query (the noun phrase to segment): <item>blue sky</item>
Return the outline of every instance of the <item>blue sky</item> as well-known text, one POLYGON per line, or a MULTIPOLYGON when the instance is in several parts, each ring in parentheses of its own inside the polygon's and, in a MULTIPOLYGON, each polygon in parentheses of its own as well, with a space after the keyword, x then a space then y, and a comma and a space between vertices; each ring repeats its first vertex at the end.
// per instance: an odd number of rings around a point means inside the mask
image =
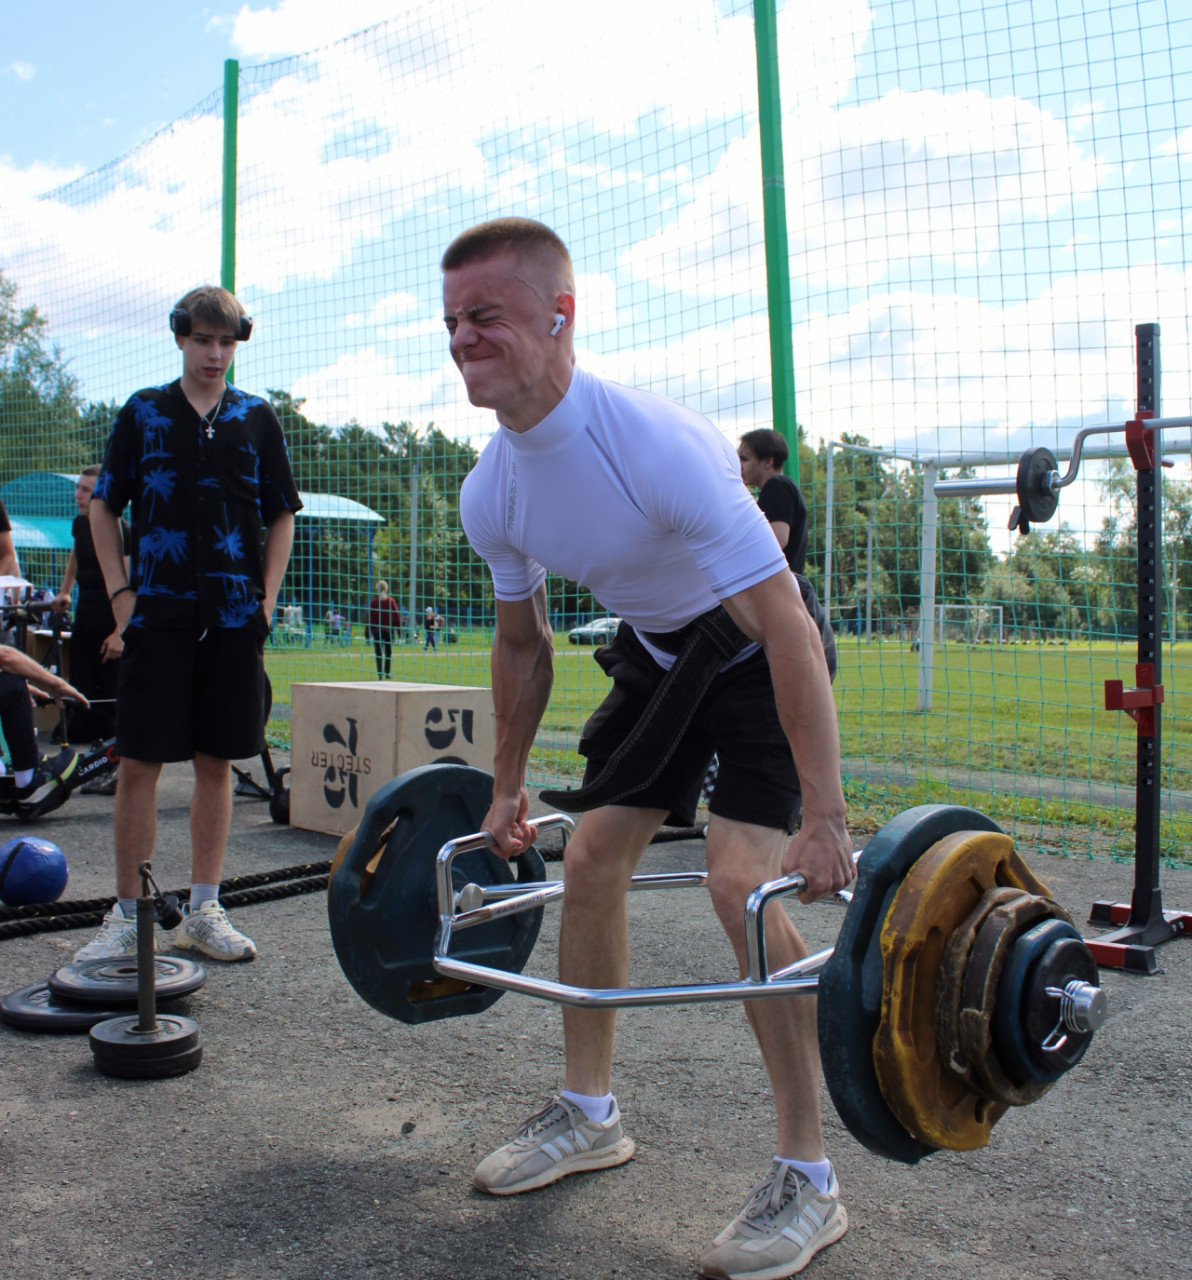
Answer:
MULTIPOLYGON (((0 265, 44 311, 90 395, 108 397, 170 374, 177 359, 161 329, 171 298, 218 269, 219 115, 179 117, 220 88, 224 57, 241 59, 241 210, 237 283, 259 324, 236 369, 247 385, 293 389, 321 422, 432 421, 459 435, 491 429, 491 420, 467 407, 446 354, 438 311, 437 253, 460 226, 496 213, 527 212, 559 227, 573 248, 580 274, 579 355, 595 371, 677 397, 713 416, 727 434, 769 423, 768 356, 752 27, 748 0, 337 0, 285 0, 235 8, 0 1, 0 265), (28 198, 124 154, 173 121, 171 132, 51 201, 28 198), (388 17, 375 34, 342 40, 388 17)), ((1130 411, 1134 322, 1161 321, 1167 407, 1191 400, 1192 18, 1185 0, 872 0, 786 0, 779 16, 798 416, 814 438, 854 433, 923 454, 1061 443, 1076 426, 1130 411)))
POLYGON ((212 25, 212 11, 185 3, 152 4, 123 0, 84 3, 79 0, 0 0, 0 156, 20 170, 39 164, 57 169, 96 168, 137 144, 220 86, 224 58, 235 56, 227 24, 212 25))

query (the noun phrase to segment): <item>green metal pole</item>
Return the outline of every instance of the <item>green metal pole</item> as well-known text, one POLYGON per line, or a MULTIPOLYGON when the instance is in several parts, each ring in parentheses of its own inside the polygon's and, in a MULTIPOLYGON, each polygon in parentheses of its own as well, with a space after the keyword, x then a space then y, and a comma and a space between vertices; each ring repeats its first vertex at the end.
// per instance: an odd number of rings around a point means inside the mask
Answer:
MULTIPOLYGON (((237 59, 226 59, 224 66, 223 116, 223 179, 222 202, 221 275, 221 286, 230 292, 235 293, 236 201, 238 90, 239 67, 237 59)), ((230 383, 234 378, 234 365, 229 368, 227 377, 230 383)))
POLYGON ((776 0, 753 0, 758 78, 759 117, 762 159, 764 225, 771 362, 773 425, 786 439, 790 453, 788 472, 794 482, 799 483, 799 468, 794 377, 789 259, 786 216, 779 72, 776 33, 776 0))

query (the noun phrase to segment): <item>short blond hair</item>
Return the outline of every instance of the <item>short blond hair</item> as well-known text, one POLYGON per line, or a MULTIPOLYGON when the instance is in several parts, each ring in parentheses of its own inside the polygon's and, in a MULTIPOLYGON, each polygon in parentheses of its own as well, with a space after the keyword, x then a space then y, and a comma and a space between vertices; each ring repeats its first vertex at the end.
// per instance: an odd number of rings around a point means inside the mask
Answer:
POLYGON ((575 287, 573 264, 568 249, 557 233, 543 223, 523 217, 503 217, 478 224, 457 235, 445 251, 441 260, 441 270, 445 272, 457 269, 465 265, 509 253, 523 260, 530 259, 549 268, 554 288, 574 293, 575 287))

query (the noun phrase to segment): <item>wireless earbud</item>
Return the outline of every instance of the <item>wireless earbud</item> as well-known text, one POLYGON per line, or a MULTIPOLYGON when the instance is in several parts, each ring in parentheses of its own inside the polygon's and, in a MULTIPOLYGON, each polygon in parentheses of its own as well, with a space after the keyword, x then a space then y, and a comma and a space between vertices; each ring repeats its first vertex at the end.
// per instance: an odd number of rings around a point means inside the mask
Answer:
POLYGON ((554 317, 555 322, 553 327, 550 332, 550 336, 556 336, 564 326, 565 322, 565 316, 561 313, 556 313, 554 317))

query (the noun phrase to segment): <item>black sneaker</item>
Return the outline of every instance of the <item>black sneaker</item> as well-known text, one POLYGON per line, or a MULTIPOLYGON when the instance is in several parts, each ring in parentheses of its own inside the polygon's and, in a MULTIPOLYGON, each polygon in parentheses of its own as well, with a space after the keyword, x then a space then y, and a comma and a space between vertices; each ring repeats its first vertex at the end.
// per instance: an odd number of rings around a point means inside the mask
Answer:
POLYGON ((65 802, 70 793, 69 781, 76 769, 79 758, 74 751, 62 751, 52 760, 43 762, 35 771, 34 776, 26 786, 14 788, 15 811, 18 817, 37 818, 55 809, 65 802))

